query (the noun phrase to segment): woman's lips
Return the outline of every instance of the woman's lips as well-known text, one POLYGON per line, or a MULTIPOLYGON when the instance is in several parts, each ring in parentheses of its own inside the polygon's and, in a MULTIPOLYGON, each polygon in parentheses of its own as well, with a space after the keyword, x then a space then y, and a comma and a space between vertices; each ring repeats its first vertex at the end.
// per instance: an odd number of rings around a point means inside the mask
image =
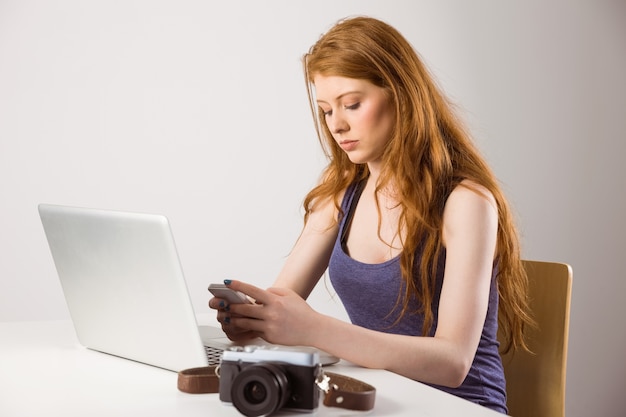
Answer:
POLYGON ((343 140, 345 141, 341 141, 339 144, 344 151, 350 151, 356 148, 358 141, 356 140, 343 140))

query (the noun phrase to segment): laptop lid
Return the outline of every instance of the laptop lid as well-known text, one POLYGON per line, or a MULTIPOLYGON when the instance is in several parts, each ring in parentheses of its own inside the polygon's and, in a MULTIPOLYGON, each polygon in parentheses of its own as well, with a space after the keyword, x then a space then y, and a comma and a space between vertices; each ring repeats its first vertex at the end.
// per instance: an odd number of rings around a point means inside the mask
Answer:
POLYGON ((39 213, 78 339, 81 344, 91 349, 174 371, 207 365, 207 357, 201 338, 168 219, 161 215, 40 204, 39 213))

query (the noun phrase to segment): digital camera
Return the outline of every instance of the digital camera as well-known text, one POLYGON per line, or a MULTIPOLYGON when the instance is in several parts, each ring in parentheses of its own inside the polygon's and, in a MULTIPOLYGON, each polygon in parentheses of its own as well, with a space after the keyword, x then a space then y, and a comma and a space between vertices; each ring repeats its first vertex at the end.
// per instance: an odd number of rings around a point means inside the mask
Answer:
POLYGON ((316 384, 316 380, 322 371, 318 353, 315 349, 267 346, 228 347, 223 353, 219 373, 219 396, 221 401, 233 404, 241 414, 248 416, 259 416, 268 415, 280 409, 307 412, 317 409, 319 402, 319 390, 316 384))

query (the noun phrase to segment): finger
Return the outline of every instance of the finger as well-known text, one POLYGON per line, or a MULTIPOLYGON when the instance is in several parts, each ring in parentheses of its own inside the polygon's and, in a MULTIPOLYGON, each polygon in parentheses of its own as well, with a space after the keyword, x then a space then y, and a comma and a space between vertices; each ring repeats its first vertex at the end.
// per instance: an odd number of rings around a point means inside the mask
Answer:
POLYGON ((209 300, 208 306, 213 309, 217 309, 216 310, 225 308, 228 304, 226 300, 220 298, 214 297, 209 300))
POLYGON ((227 323, 230 319, 230 314, 221 310, 218 310, 216 317, 217 321, 221 323, 227 323), (228 317, 228 321, 227 319, 228 317))
POLYGON ((226 335, 231 341, 240 342, 250 340, 258 337, 255 332, 239 328, 233 329, 233 326, 227 325, 222 325, 222 329, 226 335))
POLYGON ((239 291, 247 295, 252 298, 258 303, 267 304, 269 300, 269 293, 265 290, 250 284, 235 280, 224 280, 225 285, 236 291, 239 291))
POLYGON ((221 325, 224 332, 230 335, 240 334, 243 333, 248 332, 248 329, 242 328, 232 324, 232 316, 231 316, 224 313, 217 316, 217 320, 221 325))
POLYGON ((227 333, 226 334, 229 339, 234 342, 239 343, 245 343, 252 340, 256 339, 260 337, 256 332, 248 331, 244 331, 242 332, 233 334, 227 333))
POLYGON ((248 340, 260 337, 260 335, 258 331, 247 328, 245 318, 253 322, 258 320, 246 318, 238 315, 232 316, 226 313, 218 313, 219 315, 218 319, 224 332, 230 340, 239 342, 241 341, 248 340))
POLYGON ((264 332, 264 322, 265 321, 247 317, 231 317, 229 321, 231 326, 247 330, 256 333, 254 334, 262 335, 264 332))

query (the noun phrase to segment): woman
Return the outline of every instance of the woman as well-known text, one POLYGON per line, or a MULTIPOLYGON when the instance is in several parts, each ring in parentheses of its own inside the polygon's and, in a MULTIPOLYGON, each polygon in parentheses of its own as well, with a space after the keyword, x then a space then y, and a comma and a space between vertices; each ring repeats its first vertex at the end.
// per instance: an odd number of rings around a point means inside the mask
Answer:
POLYGON ((512 348, 524 347, 523 328, 532 321, 527 313, 526 279, 521 265, 517 234, 508 205, 493 175, 410 44, 394 28, 374 18, 360 17, 342 20, 318 40, 303 60, 312 112, 319 118, 318 136, 330 159, 320 182, 305 198, 305 226, 273 287, 266 291, 240 281, 226 281, 231 288, 243 292, 256 300, 256 305, 228 305, 219 298, 210 299, 209 306, 218 310, 217 318, 230 338, 239 341, 259 336, 270 342, 287 345, 310 345, 365 367, 385 369, 431 385, 496 410, 506 412, 505 382, 497 343, 498 308, 502 309, 503 327, 512 348), (353 322, 348 323, 312 310, 305 300, 327 268, 333 285, 353 322))

